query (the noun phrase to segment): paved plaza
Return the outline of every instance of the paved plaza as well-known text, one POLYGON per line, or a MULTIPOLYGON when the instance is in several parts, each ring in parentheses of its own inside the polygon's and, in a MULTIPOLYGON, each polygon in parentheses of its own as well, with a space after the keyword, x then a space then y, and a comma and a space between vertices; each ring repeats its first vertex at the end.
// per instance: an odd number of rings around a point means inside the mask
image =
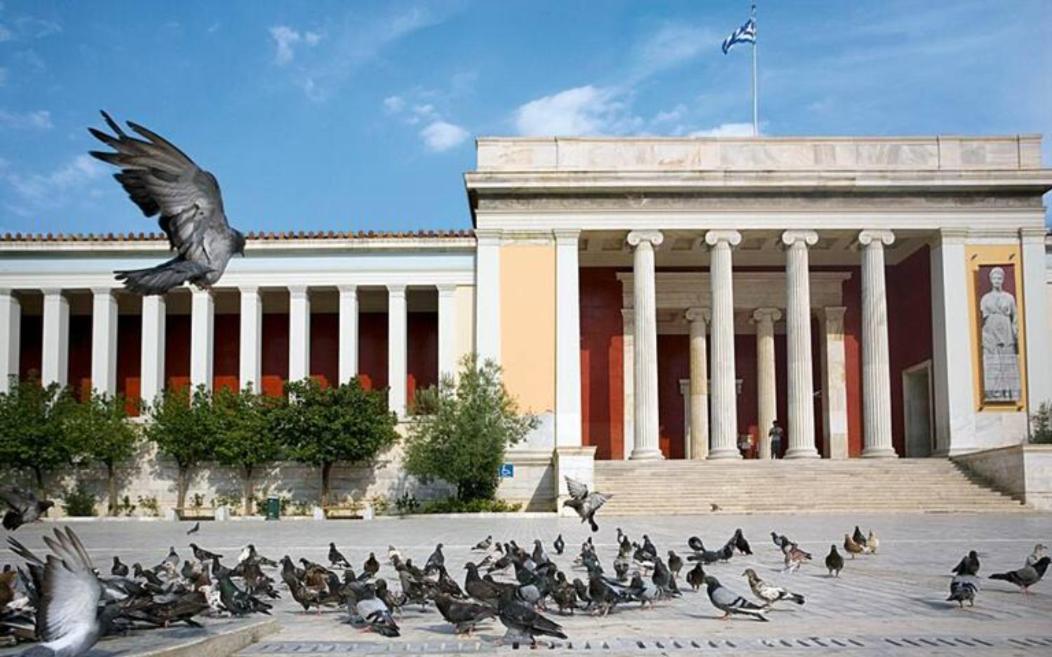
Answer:
MULTIPOLYGON (((542 646, 540 652, 551 654, 641 655, 654 654, 779 654, 1042 655, 1052 653, 1052 580, 1042 581, 1027 597, 1005 582, 985 580, 974 609, 958 609, 946 602, 950 570, 970 548, 979 551, 983 575, 1018 568, 1037 542, 1052 543, 1052 514, 1009 514, 721 515, 617 518, 603 517, 595 541, 607 572, 616 553, 615 530, 620 526, 636 540, 647 533, 663 555, 670 548, 687 555, 686 537, 696 534, 712 545, 720 545, 741 526, 755 553, 707 568, 727 586, 751 598, 742 570, 752 566, 762 577, 806 596, 806 605, 777 607, 766 624, 749 619, 720 620, 705 593, 686 590, 681 598, 644 610, 627 604, 603 619, 579 612, 574 617, 548 613, 563 625, 570 640, 542 646), (855 524, 880 535, 880 554, 849 559, 841 579, 830 579, 821 563, 832 542, 839 546, 855 524), (769 539, 771 530, 786 534, 816 556, 814 563, 791 575, 781 573, 781 554, 769 539)), ((380 574, 396 584, 399 579, 386 561, 387 545, 396 545, 405 556, 422 565, 438 541, 444 543, 448 570, 462 583, 462 564, 471 557, 470 546, 488 534, 529 547, 537 536, 549 547, 559 532, 567 542, 567 553, 555 560, 567 571, 587 530, 574 519, 537 516, 510 518, 459 517, 385 518, 372 521, 241 521, 203 524, 197 536, 187 538, 188 524, 128 521, 75 523, 75 528, 102 570, 108 572, 111 554, 127 562, 157 563, 172 544, 187 558, 190 539, 233 560, 242 546, 252 541, 263 554, 276 558, 286 554, 325 563, 328 542, 333 540, 358 569, 371 550, 385 563, 380 574)), ((400 620, 402 637, 390 640, 345 624, 343 610, 305 613, 287 595, 276 605, 274 617, 281 628, 239 655, 386 654, 443 654, 514 653, 516 647, 497 645, 505 630, 497 621, 483 624, 473 639, 458 639, 433 607, 406 609, 400 620)), ((193 635, 192 630, 170 635, 140 633, 134 646, 163 647, 163 643, 193 635)), ((93 655, 136 653, 128 638, 100 642, 93 655)), ((17 533, 29 547, 44 549, 40 536, 54 525, 38 523, 17 533)), ((225 623, 209 624, 208 632, 220 631, 225 623)), ((0 562, 10 562, 13 555, 7 552, 0 562)))

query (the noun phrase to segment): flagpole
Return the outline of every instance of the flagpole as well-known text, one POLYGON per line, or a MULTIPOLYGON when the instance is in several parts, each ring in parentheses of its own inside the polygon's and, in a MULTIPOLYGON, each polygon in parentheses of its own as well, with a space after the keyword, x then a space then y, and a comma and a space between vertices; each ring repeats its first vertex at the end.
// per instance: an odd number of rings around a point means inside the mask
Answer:
MULTIPOLYGON (((754 137, 758 136, 758 96, 757 73, 757 42, 758 38, 754 38, 752 45, 753 46, 752 61, 752 81, 753 103, 753 131, 754 137)), ((752 15, 755 27, 755 21, 756 7, 754 3, 752 7, 752 15)))

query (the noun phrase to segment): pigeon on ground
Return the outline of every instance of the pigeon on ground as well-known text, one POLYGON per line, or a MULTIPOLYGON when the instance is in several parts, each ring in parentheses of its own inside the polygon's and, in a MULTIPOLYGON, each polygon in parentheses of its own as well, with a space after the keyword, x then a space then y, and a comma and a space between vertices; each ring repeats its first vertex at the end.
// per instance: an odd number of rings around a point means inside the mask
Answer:
POLYGON ((834 577, 838 577, 844 566, 844 560, 842 555, 838 552, 836 544, 832 544, 829 554, 825 557, 825 565, 830 576, 834 577))
POLYGON ((1027 557, 1026 565, 1034 565, 1043 557, 1047 554, 1048 549, 1045 545, 1038 543, 1040 544, 1035 545, 1033 552, 1027 557))
POLYGON ((570 477, 564 476, 570 497, 571 498, 563 502, 563 506, 568 506, 576 511, 582 522, 588 522, 593 532, 597 532, 599 528, 594 519, 596 512, 613 496, 603 494, 599 492, 589 492, 587 485, 570 477))
POLYGON ((852 559, 854 559, 856 555, 865 553, 865 548, 861 545, 849 534, 845 534, 844 539, 844 549, 850 554, 852 559))
POLYGON ((1029 565, 1014 571, 1010 571, 1002 573, 996 573, 989 576, 990 579, 1007 581, 1021 588, 1024 594, 1029 593, 1029 587, 1039 582, 1043 577, 1050 563, 1050 557, 1044 556, 1033 565, 1029 565))
POLYGON ((955 575, 972 576, 977 576, 980 568, 980 563, 976 550, 971 550, 968 554, 964 556, 958 564, 951 570, 955 575))
POLYGON ((444 567, 444 556, 442 552, 443 545, 442 543, 438 543, 433 553, 429 556, 424 569, 425 574, 430 574, 434 572, 437 572, 444 567))
POLYGON ((557 537, 553 543, 553 546, 555 550, 557 555, 562 555, 565 549, 565 543, 563 539, 561 532, 557 537))
POLYGON ((951 580, 950 589, 950 596, 945 600, 958 602, 960 607, 963 607, 965 602, 969 602, 969 606, 974 606, 974 601, 979 588, 979 578, 973 575, 963 574, 958 574, 951 580))
POLYGON ((778 534, 772 530, 771 535, 772 541, 779 549, 784 551, 786 546, 793 543, 787 536, 778 534))
POLYGON ((189 544, 196 559, 201 562, 223 559, 223 556, 201 548, 194 543, 189 544))
POLYGON ((870 528, 866 541, 865 546, 867 551, 872 554, 876 554, 878 550, 879 544, 879 540, 877 536, 874 531, 870 528))
POLYGON ((269 615, 272 605, 258 598, 254 595, 237 587, 228 576, 219 577, 219 590, 222 603, 225 609, 235 616, 242 616, 257 612, 269 615))
POLYGON ((514 592, 506 589, 500 596, 498 606, 498 618, 503 625, 515 633, 529 637, 532 646, 536 645, 536 636, 548 636, 563 639, 567 638, 560 625, 533 610, 533 609, 514 598, 514 592))
POLYGON ((717 608, 725 613, 721 620, 727 620, 732 614, 747 615, 762 621, 768 621, 765 615, 766 608, 749 601, 731 590, 721 585, 719 581, 713 576, 707 575, 704 580, 710 602, 717 608))
POLYGON ((673 577, 678 577, 683 565, 683 559, 673 550, 668 550, 668 568, 673 577))
POLYGON ((693 590, 696 591, 699 589, 705 584, 704 579, 706 575, 702 565, 699 561, 692 570, 688 571, 686 576, 686 580, 693 590))
POLYGON ((453 625, 456 634, 471 634, 477 624, 487 619, 495 617, 497 612, 493 607, 464 601, 458 601, 443 593, 439 593, 435 597, 436 606, 445 620, 453 625))
POLYGON ((742 529, 737 528, 732 538, 733 543, 736 550, 745 555, 752 555, 751 546, 744 536, 742 529))
POLYGON ((486 538, 476 544, 472 549, 474 551, 488 551, 492 545, 493 540, 491 535, 487 535, 486 538))
POLYGON ((748 568, 742 573, 748 580, 751 589, 756 597, 764 601, 766 606, 770 607, 776 602, 783 600, 788 600, 802 606, 805 601, 804 595, 792 593, 783 588, 775 586, 761 579, 752 568, 748 568))
POLYGON ((856 525, 853 532, 852 536, 852 540, 858 545, 864 549, 862 550, 867 550, 867 540, 865 535, 861 532, 860 527, 856 525))
POLYGON ((785 571, 790 572, 796 572, 804 562, 812 560, 812 555, 793 544, 785 551, 784 559, 785 571))
POLYGON ((362 594, 353 605, 349 605, 353 620, 365 623, 368 628, 383 636, 391 638, 400 636, 400 630, 385 602, 375 594, 375 586, 366 584, 362 594))
POLYGON ((115 272, 130 291, 145 295, 163 294, 187 281, 202 288, 208 288, 218 282, 233 254, 244 254, 245 236, 228 225, 218 182, 212 174, 199 168, 185 153, 155 133, 133 122, 127 125, 144 140, 128 134, 104 111, 103 118, 115 136, 89 127, 91 134, 116 152, 90 151, 91 156, 121 168, 114 176, 146 217, 159 216, 159 223, 177 256, 152 268, 115 272))
POLYGON ((27 556, 37 564, 44 563, 36 615, 37 634, 42 643, 22 654, 34 657, 79 657, 87 653, 107 630, 110 624, 121 612, 118 604, 106 604, 99 608, 103 595, 103 589, 95 573, 94 566, 81 542, 71 528, 54 529, 54 537, 45 536, 44 541, 51 551, 44 562, 23 548, 19 556, 27 556))
POLYGON ((328 560, 332 566, 342 568, 352 568, 351 564, 337 548, 334 542, 329 543, 328 560))
POLYGON ((376 575, 380 568, 380 564, 376 558, 374 553, 370 551, 368 559, 363 564, 363 572, 372 577, 376 575))
POLYGON ((191 535, 197 533, 200 529, 200 522, 195 522, 193 526, 187 531, 187 535, 191 535))
POLYGON ((111 568, 111 575, 119 577, 127 577, 129 570, 128 566, 120 561, 119 556, 113 556, 113 564, 111 568))
POLYGON ((36 521, 55 504, 50 500, 40 500, 32 491, 12 485, 0 486, 0 500, 6 504, 7 509, 3 517, 2 526, 12 532, 22 525, 36 521))

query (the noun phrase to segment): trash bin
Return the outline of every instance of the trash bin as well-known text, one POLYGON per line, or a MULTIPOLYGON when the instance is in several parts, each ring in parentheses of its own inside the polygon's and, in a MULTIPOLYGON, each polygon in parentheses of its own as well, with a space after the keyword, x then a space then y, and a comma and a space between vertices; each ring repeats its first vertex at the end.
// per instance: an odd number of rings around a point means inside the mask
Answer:
POLYGON ((268 497, 266 501, 266 520, 280 520, 280 512, 281 508, 280 499, 276 497, 268 497))

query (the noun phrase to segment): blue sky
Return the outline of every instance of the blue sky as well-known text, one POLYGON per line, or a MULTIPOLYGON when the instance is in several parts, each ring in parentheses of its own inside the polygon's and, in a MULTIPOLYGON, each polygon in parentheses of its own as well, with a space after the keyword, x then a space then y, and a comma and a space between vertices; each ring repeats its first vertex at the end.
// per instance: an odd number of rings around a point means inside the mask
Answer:
MULTIPOLYGON (((721 55, 720 41, 748 16, 748 3, 734 0, 648 2, 615 0, 395 2, 2 2, 0 9, 0 232, 156 231, 126 198, 105 167, 84 155, 97 145, 84 128, 102 125, 97 109, 141 123, 168 137, 219 178, 231 223, 245 230, 462 228, 471 225, 461 175, 474 166, 473 138, 478 135, 555 134, 741 134, 750 119, 748 46, 721 55)), ((761 130, 770 135, 845 134, 1052 134, 1052 0, 944 1, 838 1, 768 0, 759 6, 761 130)), ((1052 144, 1045 142, 1045 162, 1052 162, 1052 144)))

